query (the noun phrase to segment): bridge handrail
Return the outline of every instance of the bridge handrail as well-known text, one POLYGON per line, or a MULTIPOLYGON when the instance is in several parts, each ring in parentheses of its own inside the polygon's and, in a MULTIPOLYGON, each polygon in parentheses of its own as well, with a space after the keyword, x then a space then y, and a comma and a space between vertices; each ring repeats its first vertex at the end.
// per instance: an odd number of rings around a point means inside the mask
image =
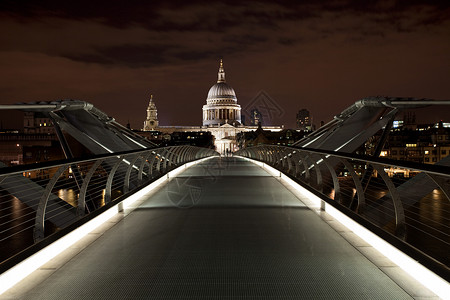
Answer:
POLYGON ((391 243, 400 248, 448 280, 450 274, 448 253, 450 249, 450 227, 448 222, 450 218, 450 167, 443 165, 426 165, 414 162, 407 162, 325 150, 275 145, 260 145, 241 149, 233 154, 264 162, 273 167, 308 189, 329 204, 391 243), (410 178, 394 176, 394 171, 403 171, 405 176, 414 175, 410 178), (421 238, 426 239, 428 243, 416 242, 421 238))
POLYGON ((374 157, 365 155, 351 154, 343 152, 336 151, 320 150, 308 148, 301 148, 291 147, 293 148, 311 152, 316 153, 333 155, 334 156, 349 159, 362 160, 367 162, 372 163, 383 165, 388 165, 397 167, 402 168, 411 169, 419 171, 425 171, 428 173, 439 175, 446 176, 450 174, 450 167, 442 165, 434 164, 424 164, 416 162, 410 161, 401 161, 387 158, 379 157, 374 157))
POLYGON ((32 254, 56 238, 70 231, 113 205, 119 203, 128 196, 160 178, 175 168, 191 161, 220 154, 211 149, 185 145, 153 148, 98 155, 85 158, 60 160, 41 163, 0 168, 0 237, 0 242, 9 253, 0 253, 0 274, 16 263, 32 254), (25 241, 19 247, 15 246, 14 241, 19 239, 25 241))
MULTIPOLYGON (((95 161, 99 159, 103 159, 121 156, 124 155, 145 153, 149 151, 154 151, 167 147, 155 147, 157 148, 152 148, 133 150, 118 152, 93 155, 87 157, 83 157, 71 159, 62 159, 36 163, 30 164, 17 165, 0 168, 0 176, 22 173, 23 172, 36 170, 44 168, 61 166, 67 164, 73 164, 85 162, 95 161)), ((181 146, 168 146, 171 147, 183 147, 181 146)), ((203 149, 208 149, 206 148, 200 148, 203 149)))
MULTIPOLYGON (((388 165, 407 169, 411 169, 419 171, 424 171, 428 173, 444 176, 448 176, 450 173, 450 167, 448 166, 436 164, 424 164, 416 162, 410 161, 403 161, 381 157, 371 157, 373 156, 355 154, 343 152, 326 150, 321 150, 310 148, 304 147, 282 146, 276 146, 280 147, 287 148, 294 150, 298 150, 305 151, 313 153, 321 154, 330 155, 341 158, 349 159, 366 161, 372 163, 383 165, 388 165)), ((241 155, 241 149, 234 153, 237 155, 241 155)), ((275 146, 273 145, 259 145, 262 146, 275 146)), ((254 147, 243 148, 242 150, 252 148, 254 147)))

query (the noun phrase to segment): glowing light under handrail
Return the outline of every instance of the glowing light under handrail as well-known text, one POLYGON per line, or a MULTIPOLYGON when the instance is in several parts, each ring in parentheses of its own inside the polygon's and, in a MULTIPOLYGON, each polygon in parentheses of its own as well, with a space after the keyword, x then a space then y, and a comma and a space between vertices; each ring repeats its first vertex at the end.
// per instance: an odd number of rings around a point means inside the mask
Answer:
POLYGON ((125 209, 130 208, 132 204, 166 181, 168 179, 190 167, 213 157, 207 157, 178 167, 159 179, 140 190, 91 220, 39 251, 0 275, 0 295, 18 283, 33 272, 52 259, 104 223, 125 209))
MULTIPOLYGON (((353 220, 329 204, 325 203, 323 207, 326 212, 331 216, 368 243, 387 258, 397 265, 412 277, 419 281, 421 284, 443 299, 449 299, 450 291, 450 284, 444 279, 434 273, 413 259, 353 220)), ((320 207, 323 200, 318 197, 282 173, 281 179, 284 180, 302 194, 306 196, 312 203, 312 206, 305 202, 310 208, 314 209, 320 207)), ((246 157, 242 157, 268 170, 273 174, 275 173, 277 177, 280 171, 268 165, 246 157)))

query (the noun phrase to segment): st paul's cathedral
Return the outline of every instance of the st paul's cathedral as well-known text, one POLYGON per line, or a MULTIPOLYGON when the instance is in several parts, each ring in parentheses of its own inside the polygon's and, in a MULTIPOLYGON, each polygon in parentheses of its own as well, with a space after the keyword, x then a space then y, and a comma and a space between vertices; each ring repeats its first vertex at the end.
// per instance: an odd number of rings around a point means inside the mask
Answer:
MULTIPOLYGON (((209 131, 215 138, 214 143, 217 151, 222 154, 238 150, 236 140, 236 136, 239 132, 256 130, 258 126, 246 126, 241 123, 241 107, 238 103, 235 91, 231 86, 226 83, 224 66, 222 60, 220 60, 217 83, 214 84, 209 90, 206 101, 206 105, 203 105, 203 126, 159 126, 157 115, 157 109, 152 95, 147 110, 147 117, 144 123, 143 131, 149 131, 156 130, 165 133, 172 133, 176 131, 190 132, 209 131)), ((264 126, 264 130, 279 131, 284 128, 280 126, 264 126)))

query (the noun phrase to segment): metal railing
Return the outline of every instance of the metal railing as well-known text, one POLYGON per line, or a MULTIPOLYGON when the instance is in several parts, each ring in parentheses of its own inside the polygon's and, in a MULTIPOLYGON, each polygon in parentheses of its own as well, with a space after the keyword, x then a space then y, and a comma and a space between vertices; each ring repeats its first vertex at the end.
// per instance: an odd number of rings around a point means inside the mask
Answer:
POLYGON ((76 227, 121 201, 131 194, 166 174, 171 170, 188 162, 210 156, 219 155, 214 150, 190 146, 172 146, 166 147, 101 155, 86 159, 67 160, 36 164, 0 168, 0 272, 7 267, 1 265, 8 259, 31 248, 43 248, 35 245, 51 243, 45 241, 63 231, 70 231, 72 227, 76 227))
POLYGON ((234 154, 263 162, 284 173, 331 205, 417 260, 445 278, 449 279, 450 248, 450 168, 442 165, 428 165, 330 151, 270 145, 260 145, 239 150, 234 154))

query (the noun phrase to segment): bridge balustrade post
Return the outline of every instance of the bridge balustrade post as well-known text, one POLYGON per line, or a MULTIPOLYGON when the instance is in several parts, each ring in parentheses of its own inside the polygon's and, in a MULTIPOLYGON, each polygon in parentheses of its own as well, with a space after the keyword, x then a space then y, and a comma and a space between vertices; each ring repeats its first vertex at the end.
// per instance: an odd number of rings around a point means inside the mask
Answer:
POLYGON ((164 149, 164 148, 162 149, 158 149, 157 154, 157 158, 158 156, 156 163, 156 169, 160 175, 161 171, 161 163, 163 159, 164 149))
POLYGON ((277 147, 277 152, 278 156, 277 167, 278 170, 283 171, 284 169, 284 149, 280 147, 277 147))
POLYGON ((294 154, 293 152, 292 159, 293 166, 294 168, 292 174, 295 178, 299 178, 300 174, 301 176, 300 169, 301 161, 302 157, 300 152, 302 151, 298 149, 294 151, 296 152, 294 154))
POLYGON ((289 148, 283 147, 282 154, 283 157, 282 162, 282 167, 283 171, 289 174, 290 164, 290 157, 288 157, 292 154, 290 152, 291 150, 289 148))
POLYGON ((252 158, 256 160, 258 160, 258 155, 257 151, 258 152, 257 148, 252 148, 252 158))
POLYGON ((262 162, 266 163, 267 161, 267 153, 266 146, 262 145, 260 146, 260 150, 262 162))
MULTIPOLYGON (((149 151, 145 153, 146 154, 142 156, 143 158, 142 162, 139 168, 138 179, 139 185, 141 185, 143 181, 142 176, 143 178, 143 171, 146 164, 149 164, 148 160, 152 153, 152 151, 149 151)), ((149 179, 150 178, 149 174, 147 174, 147 178, 149 179)))
POLYGON ((204 152, 206 152, 202 149, 196 149, 197 151, 197 155, 196 159, 200 159, 204 157, 204 152))
POLYGON ((281 164, 282 166, 282 159, 283 159, 281 151, 279 148, 280 147, 276 147, 275 153, 276 157, 275 167, 279 170, 281 169, 280 166, 281 164))
POLYGON ((443 178, 442 176, 439 176, 425 172, 428 177, 430 177, 441 190, 445 195, 450 202, 450 180, 447 176, 447 178, 443 178))
POLYGON ((168 155, 170 146, 169 147, 165 147, 163 151, 162 150, 161 160, 162 158, 161 162, 159 172, 162 173, 166 172, 167 168, 168 155))
POLYGON ((199 153, 199 151, 195 148, 192 146, 190 147, 192 147, 193 159, 194 160, 198 159, 199 153))
POLYGON ((194 160, 196 160, 200 158, 201 156, 201 151, 198 149, 193 147, 194 153, 194 160))
MULTIPOLYGON (((306 156, 306 160, 310 160, 312 168, 316 174, 316 181, 317 189, 321 192, 323 192, 323 182, 322 173, 319 164, 316 162, 319 160, 314 159, 314 153, 310 153, 306 156)), ((312 186, 312 179, 310 183, 312 186)))
MULTIPOLYGON (((355 211, 358 213, 362 213, 364 211, 365 205, 365 197, 364 190, 362 186, 361 182, 355 170, 350 162, 346 159, 339 159, 344 165, 347 169, 351 175, 355 185, 356 191, 356 193, 358 197, 358 204, 355 211)), ((349 206, 350 210, 353 207, 354 197, 353 195, 351 202, 349 206)))
POLYGON ((301 150, 297 150, 297 153, 295 155, 294 166, 295 164, 295 171, 294 177, 299 178, 300 175, 301 177, 301 170, 300 168, 302 156, 301 158, 301 150))
POLYGON ((185 146, 186 148, 183 155, 183 163, 185 163, 190 160, 190 152, 191 150, 189 146, 185 146))
POLYGON ((205 155, 206 149, 197 149, 197 159, 200 159, 205 157, 205 155))
POLYGON ((275 168, 277 168, 278 160, 279 154, 278 156, 278 151, 273 145, 272 148, 272 166, 275 168))
POLYGON ((402 202, 401 202, 399 194, 397 190, 382 166, 377 164, 371 163, 373 167, 382 178, 389 190, 394 207, 395 219, 396 224, 395 235, 403 239, 407 238, 406 237, 406 233, 405 216, 402 202))
POLYGON ((168 159, 167 166, 170 171, 171 168, 173 164, 174 166, 173 159, 174 158, 176 151, 176 146, 173 146, 168 148, 168 159))
POLYGON ((190 145, 187 153, 187 161, 192 161, 194 158, 194 154, 193 149, 190 145))
POLYGON ((244 156, 248 158, 251 158, 251 152, 247 149, 245 149, 243 150, 245 155, 244 156))
POLYGON ((186 162, 188 162, 192 160, 193 158, 193 150, 191 146, 187 146, 188 148, 186 152, 186 162))
POLYGON ((258 161, 262 161, 263 160, 262 151, 259 147, 256 151, 256 154, 258 161))
POLYGON ((154 150, 151 152, 153 156, 150 163, 149 164, 149 172, 150 178, 153 178, 153 172, 155 168, 156 170, 156 165, 158 158, 159 160, 159 155, 157 151, 158 150, 154 150))
POLYGON ((141 154, 137 154, 133 156, 132 157, 132 158, 127 169, 126 174, 124 178, 124 193, 126 193, 129 191, 130 179, 131 172, 136 162, 141 156, 141 154))
POLYGON ((34 229, 33 234, 34 240, 35 242, 41 240, 45 237, 45 219, 46 209, 49 197, 54 186, 61 175, 68 169, 69 165, 65 163, 65 165, 60 166, 46 186, 45 190, 41 196, 36 213, 34 229))
POLYGON ((279 159, 279 166, 278 168, 280 171, 284 171, 285 159, 285 149, 282 147, 278 146, 277 149, 278 149, 279 159))
POLYGON ((251 158, 252 160, 253 156, 253 151, 250 147, 250 149, 247 149, 248 154, 248 158, 251 158))
POLYGON ((259 152, 257 146, 254 150, 253 148, 253 155, 255 160, 259 160, 259 154, 258 156, 259 152))
POLYGON ((298 154, 301 158, 301 160, 300 160, 303 166, 303 170, 305 171, 299 173, 299 179, 302 179, 309 184, 310 182, 310 172, 309 167, 306 161, 307 153, 302 152, 298 154), (305 174, 303 177, 303 173, 305 174))
POLYGON ((329 171, 333 181, 334 195, 333 200, 341 204, 341 199, 340 186, 339 181, 337 176, 336 171, 328 161, 328 157, 327 159, 325 155, 320 155, 329 171))
POLYGON ((251 157, 249 149, 245 148, 244 150, 243 148, 243 151, 245 155, 244 156, 248 158, 252 158, 251 157))
POLYGON ((120 165, 124 159, 124 156, 120 156, 117 160, 110 172, 108 176, 108 177, 105 190, 105 194, 104 201, 105 199, 105 204, 109 203, 111 201, 112 185, 113 180, 115 173, 120 165))
POLYGON ((191 146, 192 154, 192 158, 190 159, 195 160, 197 158, 197 154, 198 154, 196 149, 195 148, 191 146))
POLYGON ((288 166, 287 173, 292 176, 295 171, 294 170, 295 165, 294 160, 294 156, 296 153, 295 149, 294 151, 290 152, 287 157, 287 162, 288 166))
POLYGON ((269 145, 270 146, 266 146, 266 148, 268 152, 267 154, 268 158, 267 162, 266 163, 272 166, 273 166, 274 162, 273 147, 269 145))
POLYGON ((178 164, 184 164, 186 160, 186 154, 188 149, 185 145, 181 146, 180 154, 179 155, 178 160, 178 164))
POLYGON ((263 148, 265 152, 265 158, 266 156, 265 162, 266 164, 270 164, 269 163, 271 159, 271 150, 269 145, 265 145, 264 147, 263 145, 263 148))
POLYGON ((177 146, 176 148, 175 146, 174 153, 174 164, 176 165, 180 165, 180 160, 181 154, 183 150, 183 146, 177 146))
POLYGON ((100 159, 95 161, 94 165, 90 168, 83 181, 82 185, 80 189, 80 194, 78 199, 77 208, 77 214, 80 218, 84 216, 85 215, 86 207, 86 200, 87 188, 89 184, 92 177, 97 169, 101 164, 104 160, 105 159, 100 159))

